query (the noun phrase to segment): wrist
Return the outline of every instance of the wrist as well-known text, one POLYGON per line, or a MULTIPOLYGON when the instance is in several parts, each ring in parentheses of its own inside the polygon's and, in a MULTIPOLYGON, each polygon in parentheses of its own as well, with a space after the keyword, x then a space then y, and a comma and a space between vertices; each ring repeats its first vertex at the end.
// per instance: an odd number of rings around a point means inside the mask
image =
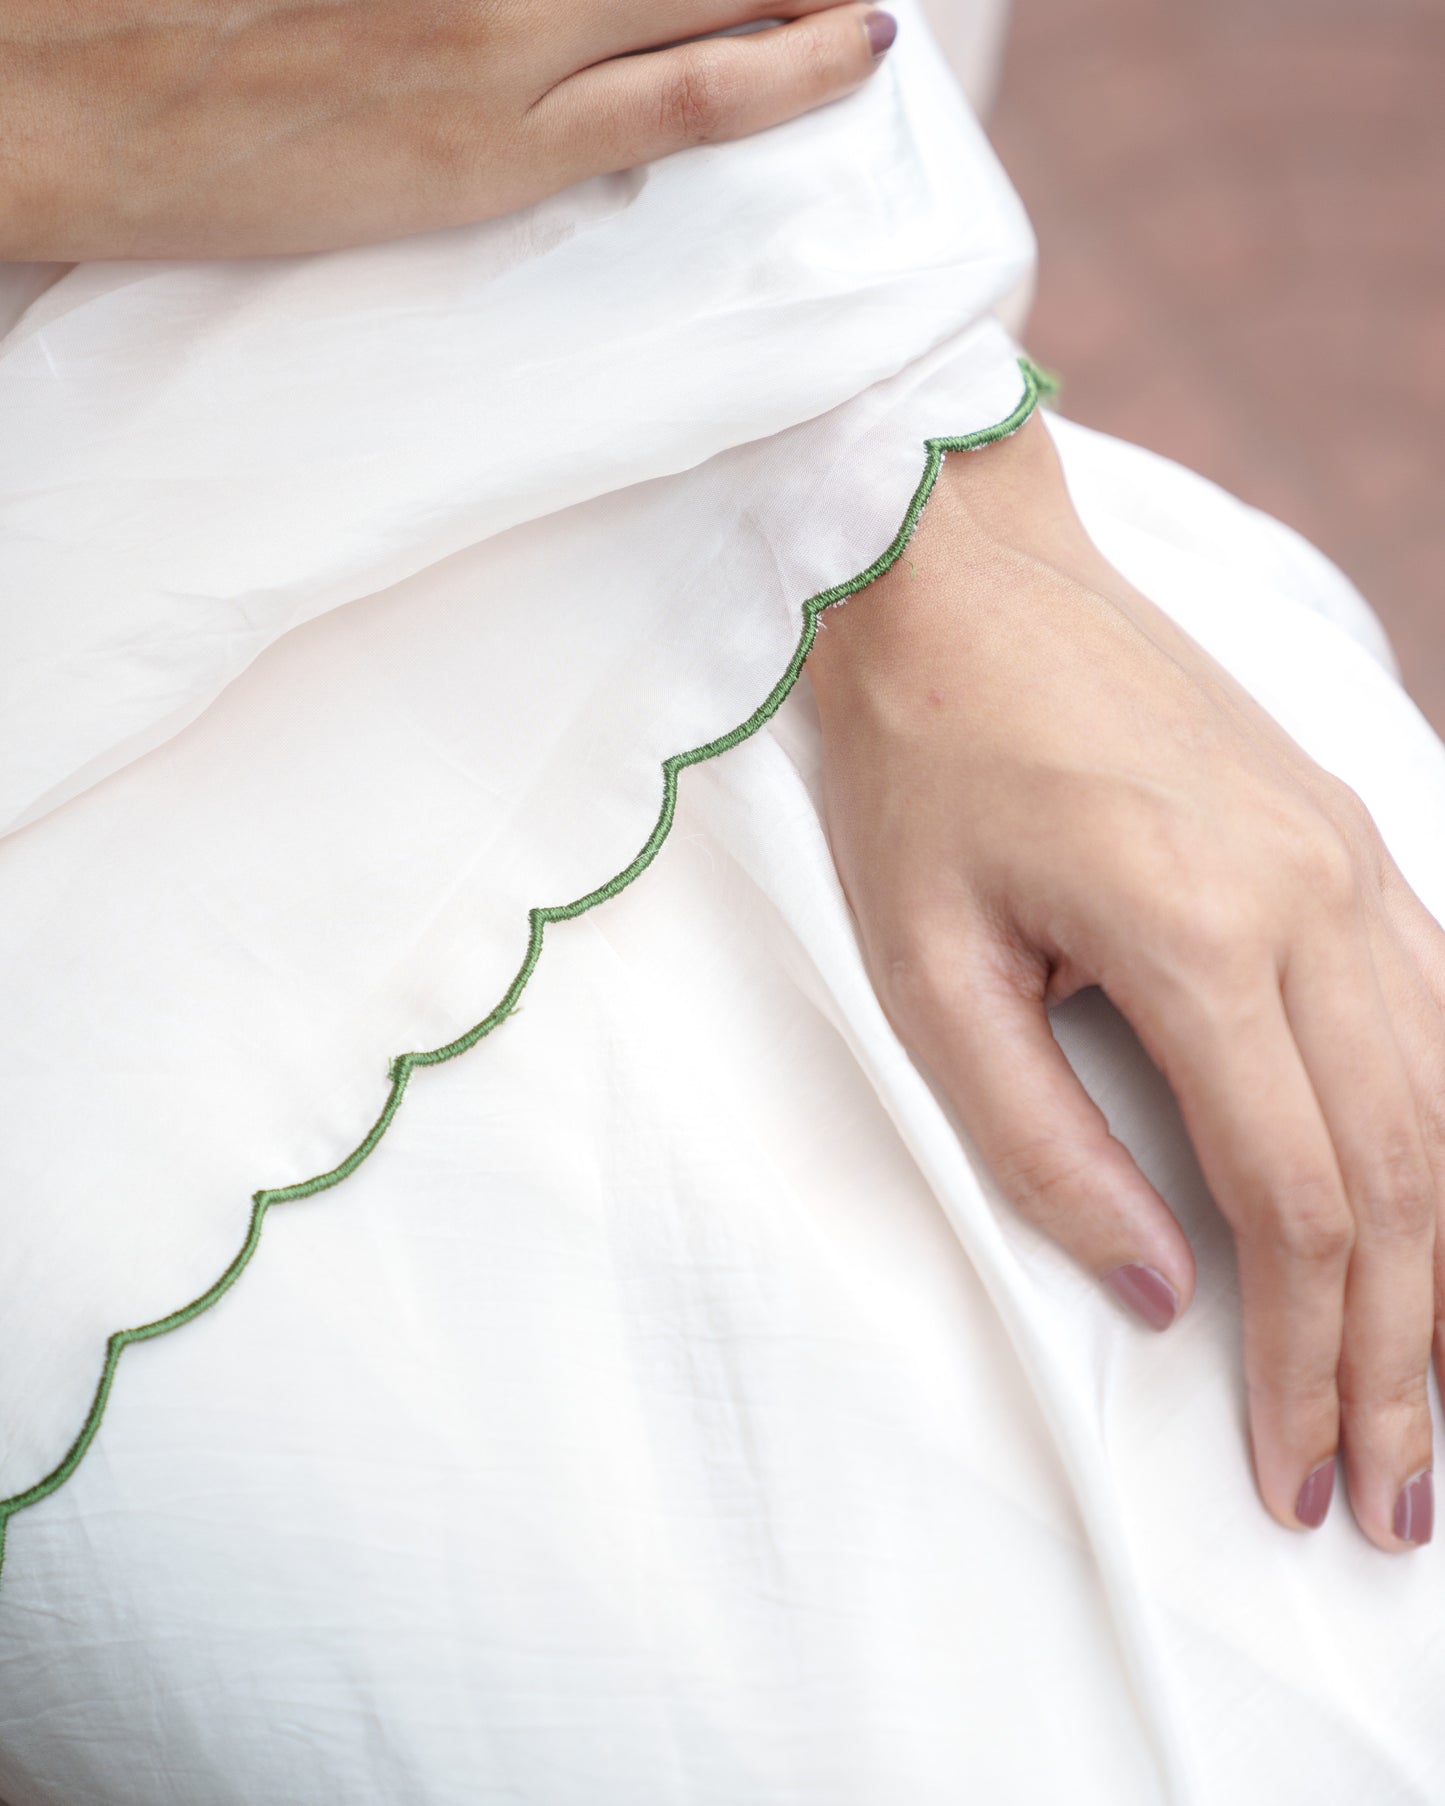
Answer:
POLYGON ((946 456, 914 536, 887 572, 848 602, 824 612, 806 667, 825 722, 903 684, 911 693, 942 660, 953 670, 999 638, 1017 636, 1019 609, 1060 589, 1058 580, 1112 594, 1121 582, 1088 537, 1075 512, 1047 424, 1037 412, 1015 434, 979 449, 946 456))

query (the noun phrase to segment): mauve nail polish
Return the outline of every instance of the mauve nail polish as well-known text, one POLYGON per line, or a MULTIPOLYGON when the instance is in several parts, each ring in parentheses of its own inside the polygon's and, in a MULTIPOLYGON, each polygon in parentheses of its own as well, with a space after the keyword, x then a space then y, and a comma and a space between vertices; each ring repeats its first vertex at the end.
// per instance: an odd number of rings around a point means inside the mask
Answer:
POLYGON ((1317 1528, 1323 1523, 1331 1504, 1335 1475, 1335 1461, 1333 1457, 1319 1465, 1307 1477, 1300 1490, 1295 1510, 1297 1519, 1309 1529, 1317 1528))
POLYGON ((896 19, 886 11, 875 9, 866 15, 865 26, 871 50, 875 58, 881 57, 892 45, 896 37, 898 28, 896 19))
POLYGON ((1430 1542, 1433 1530, 1433 1482, 1431 1473, 1427 1471, 1414 1477, 1402 1488, 1395 1506, 1393 1527, 1395 1536, 1403 1541, 1419 1545, 1430 1542))
POLYGON ((1121 1302, 1155 1330, 1163 1330, 1174 1320, 1178 1307, 1178 1299, 1173 1289, 1155 1269, 1144 1265, 1133 1263, 1120 1266, 1104 1274, 1103 1281, 1121 1302))

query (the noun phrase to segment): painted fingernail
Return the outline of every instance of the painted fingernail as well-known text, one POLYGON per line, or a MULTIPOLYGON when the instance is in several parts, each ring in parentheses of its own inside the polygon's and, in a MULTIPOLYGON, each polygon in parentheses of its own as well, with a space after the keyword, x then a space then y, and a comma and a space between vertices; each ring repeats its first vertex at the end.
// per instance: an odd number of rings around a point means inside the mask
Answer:
POLYGON ((1433 1530, 1433 1484, 1431 1472, 1426 1471, 1409 1480, 1402 1489, 1395 1505, 1393 1528, 1396 1537, 1405 1542, 1420 1545, 1430 1542, 1433 1530))
POLYGON ((1319 1528, 1327 1515, 1332 1499, 1335 1475, 1335 1460, 1333 1456, 1312 1470, 1301 1487, 1294 1512, 1300 1523, 1310 1529, 1319 1528))
POLYGON ((891 46, 896 38, 898 27, 895 17, 882 9, 875 9, 866 14, 865 27, 871 51, 875 59, 881 58, 891 46))
POLYGON ((1163 1330, 1173 1321, 1178 1309, 1178 1297, 1174 1290, 1154 1268, 1139 1264, 1125 1264, 1104 1274, 1103 1281, 1121 1302, 1155 1330, 1163 1330))

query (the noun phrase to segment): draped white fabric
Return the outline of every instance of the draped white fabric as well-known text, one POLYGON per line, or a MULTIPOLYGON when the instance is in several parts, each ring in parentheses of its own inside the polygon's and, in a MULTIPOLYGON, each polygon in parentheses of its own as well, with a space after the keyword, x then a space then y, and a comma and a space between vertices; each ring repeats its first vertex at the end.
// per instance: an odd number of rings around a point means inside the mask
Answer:
POLYGON ((393 584, 509 527, 670 472, 829 411, 979 320, 1020 281, 1031 256, 1028 224, 944 67, 928 50, 922 18, 904 16, 909 42, 867 92, 770 133, 581 185, 522 213, 475 228, 326 256, 218 264, 82 266, 51 287, 8 334, 0 363, 0 594, 18 600, 0 616, 0 827, 26 820, 180 727, 284 630, 393 584))
MULTIPOLYGON (((1444 1786, 1445 1585, 1435 1550, 1395 1563, 1364 1545, 1343 1509, 1311 1540, 1270 1524, 1247 1478, 1231 1255, 1159 1083, 1120 1024, 1088 997, 1059 1013, 1068 1052, 1195 1238, 1199 1297, 1166 1338, 1136 1329, 1001 1206, 871 997, 818 821, 816 728, 803 686, 750 741, 682 774, 676 823, 656 862, 623 894, 550 930, 518 1012, 456 1062, 418 1073, 376 1153, 336 1189, 273 1207, 253 1261, 213 1310, 122 1357, 98 1437, 64 1486, 11 1517, 0 1594, 0 1791, 13 1806, 805 1802, 1439 1800, 1444 1786)), ((895 56, 865 94, 775 132, 584 188, 497 225, 316 260, 17 273, 0 361, 0 763, 5 986, 0 1501, 53 1473, 87 1416, 108 1336, 202 1295, 242 1246, 253 1192, 325 1172, 355 1147, 385 1099, 390 1056, 446 1042, 489 1013, 524 957, 529 907, 573 900, 627 868, 658 819, 662 760, 747 721, 789 664, 808 598, 865 570, 893 540, 924 467, 923 442, 1003 420, 1021 395, 1014 345, 989 315, 1028 273, 1027 223, 909 6, 895 56)), ((1297 538, 1160 459, 1057 422, 1071 486, 1102 547, 1367 799, 1420 894, 1445 912, 1445 754, 1395 684, 1377 626, 1345 580, 1297 538)))

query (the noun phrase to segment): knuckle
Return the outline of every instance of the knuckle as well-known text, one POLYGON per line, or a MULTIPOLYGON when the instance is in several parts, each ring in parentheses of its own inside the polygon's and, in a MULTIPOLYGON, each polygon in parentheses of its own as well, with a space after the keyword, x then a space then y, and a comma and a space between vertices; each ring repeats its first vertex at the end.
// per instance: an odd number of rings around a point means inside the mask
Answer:
POLYGON ((1343 835, 1323 826, 1312 838, 1304 860, 1303 875, 1316 902, 1333 911, 1353 910, 1360 898, 1355 853, 1343 835))
POLYGON ((1378 832, 1371 812, 1355 790, 1345 782, 1331 774, 1325 774, 1323 789, 1323 807, 1342 834, 1353 842, 1373 842, 1378 832))
POLYGON ((1274 838, 1276 848, 1298 887, 1313 906, 1334 909, 1354 903, 1358 890, 1356 852, 1349 835, 1330 809, 1313 804, 1282 811, 1275 825, 1274 838))
POLYGON ((1260 1232, 1270 1251, 1288 1261, 1309 1266, 1333 1266, 1346 1260, 1353 1250, 1357 1225, 1331 1182, 1321 1175, 1308 1174, 1290 1178, 1276 1186, 1263 1207, 1260 1232))
POLYGON ((1312 1366, 1309 1370, 1272 1370, 1248 1377, 1246 1387, 1251 1403, 1272 1412, 1283 1411, 1293 1423, 1302 1427, 1337 1418, 1341 1405, 1336 1372, 1312 1366))
POLYGON ((1255 876, 1213 832, 1211 826, 1146 803, 1119 821, 1116 842, 1120 850, 1109 883, 1115 905, 1133 921, 1171 964, 1180 957, 1212 964, 1236 960, 1241 948, 1257 943, 1264 920, 1255 876))
POLYGON ((1353 852, 1337 834, 1320 834, 1304 867, 1304 876, 1314 905, 1332 919, 1353 919, 1360 908, 1360 873, 1353 852))
POLYGON ((893 943, 878 961, 879 989, 889 1019, 906 1031, 918 1031, 933 1020, 946 1005, 957 984, 954 958, 943 938, 921 933, 893 943))
POLYGON ((936 991, 945 961, 938 943, 924 932, 889 939, 879 958, 880 987, 894 1004, 903 1008, 931 998, 936 991))
POLYGON ((660 99, 660 125, 666 138, 686 144, 700 144, 713 141, 724 134, 730 111, 730 90, 721 59, 705 45, 690 50, 663 88, 660 99))
POLYGON ((1370 1183, 1364 1188, 1358 1205, 1360 1220, 1374 1234, 1392 1238, 1419 1239, 1433 1232, 1436 1205, 1433 1181, 1422 1152, 1412 1137, 1402 1134, 1389 1140, 1380 1150, 1370 1183))
POLYGON ((903 896, 898 909, 890 911, 891 927, 870 946, 870 964, 876 972, 877 989, 891 1019, 913 1026, 929 1022, 970 1002, 977 1005, 986 991, 996 992, 1005 985, 1027 994, 1038 995, 1038 981, 1015 970, 1008 958, 991 945, 986 933, 955 921, 942 921, 932 901, 903 896))
POLYGON ((1237 1022, 1257 1006, 1262 975, 1273 971, 1272 943, 1250 896, 1221 889, 1170 900, 1154 917, 1158 940, 1157 979, 1189 1002, 1192 1013, 1212 1022, 1237 1022))
POLYGON ((1354 1247, 1355 1228, 1352 1220, 1346 1216, 1309 1213, 1286 1213, 1277 1232, 1281 1251, 1293 1261, 1307 1265, 1335 1265, 1348 1258, 1354 1247))
POLYGON ((1396 1369, 1383 1371, 1342 1360, 1338 1381, 1341 1409, 1355 1416, 1365 1413, 1409 1420, 1428 1415, 1428 1388, 1426 1374, 1426 1354, 1422 1351, 1420 1366, 1408 1370, 1396 1369))
POLYGON ((1096 1164, 1077 1142, 1057 1136, 1042 1136, 992 1156, 994 1175, 1008 1197, 1030 1221, 1045 1228, 1076 1212, 1082 1182, 1096 1164))
POLYGON ((1232 966, 1248 934, 1247 915, 1239 899, 1222 891, 1206 889, 1195 884, 1187 888, 1172 886, 1152 900, 1150 913, 1157 931, 1176 954, 1182 954, 1193 964, 1215 970, 1232 966))
POLYGON ((435 106, 417 124, 413 140, 414 161, 421 180, 434 190, 450 192, 468 181, 473 174, 480 155, 475 121, 466 120, 454 108, 435 106))

